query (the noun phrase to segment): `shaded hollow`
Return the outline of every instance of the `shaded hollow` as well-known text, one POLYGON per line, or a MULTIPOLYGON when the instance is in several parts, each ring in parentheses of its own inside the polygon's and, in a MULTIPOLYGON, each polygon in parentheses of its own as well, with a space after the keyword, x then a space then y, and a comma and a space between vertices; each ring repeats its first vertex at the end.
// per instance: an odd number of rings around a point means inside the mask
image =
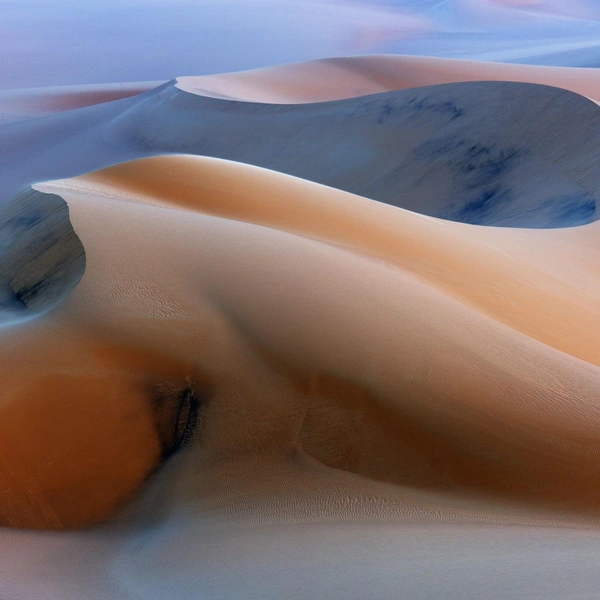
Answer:
POLYGON ((28 188, 0 206, 0 321, 11 321, 31 317, 35 313, 44 312, 54 307, 73 291, 81 279, 85 270, 86 261, 84 247, 72 227, 66 202, 57 195, 44 193, 28 188))

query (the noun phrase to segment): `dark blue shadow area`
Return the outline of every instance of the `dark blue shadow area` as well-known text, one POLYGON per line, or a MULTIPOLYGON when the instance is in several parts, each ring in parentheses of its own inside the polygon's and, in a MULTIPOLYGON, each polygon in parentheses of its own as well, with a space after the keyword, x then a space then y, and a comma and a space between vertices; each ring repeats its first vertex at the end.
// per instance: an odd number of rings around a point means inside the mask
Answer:
POLYGON ((70 224, 68 208, 64 200, 58 196, 28 189, 0 205, 0 323, 27 319, 53 308, 73 290, 80 281, 85 269, 85 250, 70 224))
POLYGON ((540 228, 580 225, 597 220, 596 205, 600 188, 600 109, 594 103, 574 93, 551 87, 511 82, 476 82, 438 85, 330 102, 294 105, 247 103, 207 98, 183 92, 171 82, 140 96, 1 127, 0 187, 5 198, 36 181, 72 176, 127 160, 168 153, 188 153, 238 161, 286 173, 428 215, 466 223, 540 228))

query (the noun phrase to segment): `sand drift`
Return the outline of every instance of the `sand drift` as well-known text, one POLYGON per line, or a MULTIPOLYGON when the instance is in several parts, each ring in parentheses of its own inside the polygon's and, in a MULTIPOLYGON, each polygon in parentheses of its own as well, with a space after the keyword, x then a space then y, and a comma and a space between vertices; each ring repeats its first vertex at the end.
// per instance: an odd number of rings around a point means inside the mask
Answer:
POLYGON ((600 585, 596 564, 600 556, 600 344, 600 225, 598 221, 600 110, 592 70, 527 67, 400 57, 362 57, 285 66, 253 72, 174 80, 137 95, 101 103, 77 96, 78 108, 0 125, 2 265, 0 269, 1 381, 0 460, 0 596, 61 598, 393 598, 402 585, 408 598, 510 598, 522 593, 545 598, 592 597, 600 585))

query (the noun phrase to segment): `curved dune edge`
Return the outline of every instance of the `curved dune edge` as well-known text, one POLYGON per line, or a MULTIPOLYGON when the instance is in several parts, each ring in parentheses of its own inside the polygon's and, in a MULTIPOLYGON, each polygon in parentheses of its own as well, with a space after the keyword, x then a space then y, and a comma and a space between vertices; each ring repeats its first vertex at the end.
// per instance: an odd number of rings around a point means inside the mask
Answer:
POLYGON ((599 271, 596 265, 600 246, 596 240, 598 225, 552 230, 529 230, 474 226, 449 222, 375 202, 348 193, 282 174, 243 164, 202 157, 178 155, 143 159, 121 164, 76 178, 44 184, 42 189, 59 194, 82 193, 99 200, 117 198, 193 211, 266 226, 339 246, 392 264, 438 290, 528 336, 600 367, 600 355, 594 331, 600 323, 600 312, 597 301, 600 291, 599 271))
POLYGON ((223 158, 282 172, 426 214, 458 221, 490 225, 549 227, 585 224, 597 219, 599 170, 598 106, 578 94, 558 88, 527 83, 481 81, 435 85, 328 102, 287 105, 261 104, 216 100, 182 92, 171 83, 146 95, 130 110, 109 124, 108 135, 120 143, 137 149, 138 158, 143 154, 185 153, 223 158))
POLYGON ((343 495, 377 495, 379 506, 388 502, 393 520, 451 519, 483 520, 545 518, 597 516, 600 491, 600 407, 597 402, 599 368, 535 340, 486 316, 494 296, 503 296, 505 315, 511 315, 510 304, 527 307, 527 276, 546 293, 536 323, 547 328, 554 310, 569 318, 559 290, 585 276, 574 272, 560 282, 560 260, 568 265, 572 230, 538 232, 539 249, 529 255, 518 230, 487 239, 471 232, 492 230, 442 222, 250 167, 207 159, 171 157, 134 162, 78 179, 36 185, 36 190, 61 194, 69 204, 74 225, 88 252, 88 268, 80 286, 45 322, 11 340, 12 352, 1 351, 0 359, 10 372, 24 350, 35 365, 33 348, 45 347, 58 327, 112 356, 123 346, 161 353, 176 362, 194 363, 213 390, 187 480, 183 486, 212 514, 231 515, 256 505, 259 514, 291 501, 292 520, 313 515, 354 515, 343 495), (481 255, 487 270, 501 281, 476 308, 450 298, 452 278, 455 292, 468 294, 481 255), (352 479, 318 467, 301 448, 323 463, 368 477, 352 479), (193 191, 199 206, 175 204, 167 193, 172 187, 181 199, 193 191), (510 278, 514 263, 503 256, 517 251, 526 271, 510 278), (541 272, 542 256, 553 242, 557 260, 546 260, 551 279, 541 272), (198 212, 228 198, 227 214, 198 212), (337 205, 352 213, 337 226, 337 205), (330 497, 342 480, 344 493, 330 497), (372 445, 372 435, 381 436, 382 445, 372 445), (439 261, 438 273, 425 272, 439 261), (393 246, 391 232, 400 239, 393 246), (457 263, 450 276, 443 273, 457 263))
POLYGON ((596 103, 600 103, 600 79, 596 74, 600 69, 522 65, 431 57, 387 55, 371 55, 339 58, 332 58, 300 63, 293 63, 248 71, 215 75, 178 77, 176 86, 186 92, 210 97, 251 102, 274 103, 309 103, 343 99, 394 90, 448 83, 472 81, 506 81, 534 83, 563 88, 587 97, 596 103))
POLYGON ((259 165, 444 218, 486 224, 544 227, 580 224, 595 220, 599 179, 597 125, 600 116, 597 105, 574 93, 546 86, 505 82, 460 83, 405 90, 355 99, 306 105, 262 105, 220 101, 189 94, 168 83, 144 95, 3 127, 3 141, 10 159, 2 177, 5 194, 15 193, 33 181, 62 178, 98 169, 110 164, 151 155, 182 152, 213 156, 259 165), (71 142, 87 151, 73 152, 71 142))

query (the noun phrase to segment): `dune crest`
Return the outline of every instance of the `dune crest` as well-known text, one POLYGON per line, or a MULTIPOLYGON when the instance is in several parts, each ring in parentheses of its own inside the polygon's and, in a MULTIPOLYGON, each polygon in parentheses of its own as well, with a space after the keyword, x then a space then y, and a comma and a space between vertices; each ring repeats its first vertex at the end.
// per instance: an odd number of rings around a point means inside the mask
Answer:
MULTIPOLYGON (((43 193, 59 193, 68 201, 75 229, 86 249, 88 265, 82 282, 62 305, 34 329, 20 331, 20 348, 57 328, 73 330, 108 348, 109 356, 124 345, 163 353, 175 362, 193 364, 213 389, 194 451, 208 480, 197 489, 201 497, 215 474, 213 495, 230 468, 239 487, 255 486, 238 471, 242 463, 252 475, 283 454, 295 457, 280 473, 281 481, 294 481, 313 471, 304 450, 324 464, 395 485, 415 486, 425 494, 438 489, 437 509, 485 520, 490 508, 482 498, 522 504, 522 518, 534 508, 552 516, 558 509, 595 517, 600 474, 594 457, 600 446, 595 391, 600 379, 592 342, 584 339, 595 323, 583 320, 581 306, 568 303, 568 288, 582 281, 575 275, 566 283, 543 272, 543 258, 520 247, 519 264, 531 270, 519 274, 515 260, 506 260, 513 238, 518 248, 520 229, 486 240, 470 232, 498 231, 435 220, 255 168, 193 157, 164 157, 126 164, 80 179, 35 185, 43 193), (578 349, 590 363, 535 340, 553 319, 565 319, 564 328, 577 331, 578 349), (474 276, 496 286, 470 297, 474 276), (382 436, 382 445, 369 444, 373 431, 382 436), (216 209, 226 196, 229 204, 221 215, 216 209), (530 330, 516 319, 526 312, 530 330), (343 206, 349 216, 338 222, 343 206), (183 205, 172 197, 188 199, 183 205)), ((541 251, 562 238, 553 231, 538 232, 541 251)), ((411 510, 397 515, 411 521, 411 510)))
POLYGON ((448 222, 392 207, 299 179, 250 166, 214 159, 189 156, 165 156, 124 163, 74 179, 43 184, 40 189, 69 197, 73 194, 84 194, 99 203, 114 199, 177 208, 265 226, 310 238, 368 256, 400 268, 426 284, 522 333, 569 354, 600 366, 600 358, 594 332, 600 323, 597 299, 600 295, 600 282, 595 264, 600 248, 596 240, 598 226, 594 224, 581 228, 537 231, 520 229, 488 228, 448 222), (568 270, 560 267, 575 262, 568 270))
POLYGON ((195 154, 237 161, 279 171, 432 216, 474 224, 546 228, 579 225, 596 221, 600 172, 598 127, 600 108, 584 97, 558 88, 523 83, 483 81, 437 85, 327 102, 307 104, 259 104, 218 100, 184 92, 170 82, 141 95, 36 119, 2 125, 3 140, 11 154, 0 158, 2 191, 6 200, 31 183, 77 175, 128 160, 169 153, 195 154), (87 151, 73 153, 73 143, 81 144, 87 151), (31 143, 43 139, 43 145, 31 143))
POLYGON ((585 96, 595 101, 600 101, 600 85, 596 74, 600 69, 525 65, 432 57, 387 55, 371 55, 326 59, 281 65, 248 71, 214 75, 177 77, 177 86, 184 91, 210 97, 248 102, 281 103, 309 103, 336 100, 396 90, 448 83, 475 81, 505 81, 535 83, 563 88, 585 96))
POLYGON ((136 82, 132 83, 69 86, 52 88, 37 88, 22 90, 0 91, 0 123, 39 117, 51 114, 117 100, 140 94, 158 86, 163 82, 136 82))
POLYGON ((4 250, 1 291, 28 299, 27 319, 2 323, 0 354, 0 596, 64 600, 244 598, 435 598, 595 598, 599 580, 600 470, 600 354, 596 337, 600 319, 599 150, 596 71, 547 69, 400 57, 365 57, 288 66, 257 72, 169 82, 140 95, 1 126, 0 200, 9 200, 0 219, 19 243, 4 250), (40 221, 29 211, 30 203, 49 209, 40 221), (525 81, 461 81, 502 76, 525 81))

